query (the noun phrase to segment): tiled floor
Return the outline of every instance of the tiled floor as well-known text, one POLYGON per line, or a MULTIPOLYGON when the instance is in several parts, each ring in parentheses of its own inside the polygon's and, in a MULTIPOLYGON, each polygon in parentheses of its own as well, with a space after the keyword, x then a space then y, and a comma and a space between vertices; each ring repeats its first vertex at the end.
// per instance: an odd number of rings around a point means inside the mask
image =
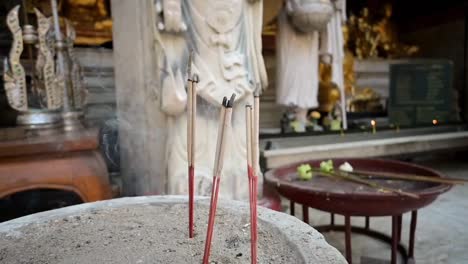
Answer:
MULTIPOLYGON (((435 202, 419 211, 416 233, 415 258, 417 264, 468 264, 468 184, 461 186, 456 186, 447 193, 439 197, 435 202)), ((353 234, 352 239, 353 263, 370 263, 366 261, 361 261, 361 257, 365 257, 385 260, 385 264, 390 258, 390 246, 360 235, 353 234)), ((414 161, 445 173, 449 177, 468 178, 468 159, 452 156, 448 156, 414 161)), ((391 217, 371 218, 371 228, 391 235, 391 217)), ((311 225, 317 225, 328 224, 330 220, 330 215, 310 208, 309 214, 311 225)), ((328 242, 344 253, 344 233, 333 232, 324 234, 328 242)), ((410 213, 404 215, 402 240, 404 244, 408 244, 410 213)), ((364 226, 364 218, 352 218, 352 225, 364 226)), ((301 218, 302 207, 296 205, 296 216, 301 218)), ((344 218, 336 215, 335 220, 337 224, 343 224, 344 218)), ((289 207, 289 202, 285 201, 285 205, 289 207)))

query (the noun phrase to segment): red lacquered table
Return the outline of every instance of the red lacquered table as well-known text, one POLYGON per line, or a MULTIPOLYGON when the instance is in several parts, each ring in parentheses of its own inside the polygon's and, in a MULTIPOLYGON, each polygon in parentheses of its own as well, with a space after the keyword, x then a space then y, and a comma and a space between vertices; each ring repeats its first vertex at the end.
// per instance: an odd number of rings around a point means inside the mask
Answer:
POLYGON ((38 189, 50 189, 68 191, 72 192, 79 196, 82 202, 90 202, 112 198, 112 192, 106 165, 99 151, 98 129, 84 129, 78 131, 29 136, 22 139, 4 141, 0 142, 0 199, 19 192, 38 189))
MULTIPOLYGON (((399 251, 406 263, 414 263, 414 252, 415 234, 417 219, 417 211, 433 202, 439 195, 449 190, 452 185, 426 182, 414 182, 394 180, 376 179, 371 180, 382 185, 417 194, 420 198, 413 198, 382 191, 356 183, 328 177, 316 176, 309 181, 299 181, 297 174, 297 167, 301 164, 307 163, 318 168, 321 160, 315 160, 306 162, 298 163, 268 171, 265 175, 266 183, 276 188, 279 193, 291 201, 291 214, 294 215, 294 203, 302 204, 304 222, 309 223, 308 207, 331 213, 331 220, 329 225, 314 227, 319 231, 323 232, 332 231, 345 231, 346 256, 347 262, 352 263, 351 244, 351 233, 357 233, 369 236, 390 244, 392 249, 391 258, 391 264, 397 264, 397 252, 399 251), (392 216, 392 232, 391 236, 370 229, 370 217, 381 217, 384 216, 392 216), (401 244, 402 214, 411 212, 410 234, 408 250, 401 244), (365 227, 351 226, 351 217, 365 217, 365 227), (345 219, 345 225, 336 225, 334 219, 335 214, 343 215, 345 219)), ((357 170, 388 172, 421 175, 437 177, 443 177, 439 173, 428 168, 408 163, 390 160, 370 159, 333 159, 335 166, 348 162, 357 170)))

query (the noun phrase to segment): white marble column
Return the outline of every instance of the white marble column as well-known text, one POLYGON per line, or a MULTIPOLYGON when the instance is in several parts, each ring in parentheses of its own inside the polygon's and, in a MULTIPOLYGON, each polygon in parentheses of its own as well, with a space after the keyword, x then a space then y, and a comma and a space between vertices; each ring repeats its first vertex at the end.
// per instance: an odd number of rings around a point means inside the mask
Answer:
POLYGON ((166 189, 167 175, 165 163, 166 119, 160 110, 160 99, 158 87, 156 87, 155 75, 156 69, 152 26, 154 22, 151 5, 151 0, 140 0, 136 1, 122 0, 111 0, 113 23, 113 35, 117 114, 119 121, 119 131, 121 154, 121 169, 124 195, 164 194, 166 189))

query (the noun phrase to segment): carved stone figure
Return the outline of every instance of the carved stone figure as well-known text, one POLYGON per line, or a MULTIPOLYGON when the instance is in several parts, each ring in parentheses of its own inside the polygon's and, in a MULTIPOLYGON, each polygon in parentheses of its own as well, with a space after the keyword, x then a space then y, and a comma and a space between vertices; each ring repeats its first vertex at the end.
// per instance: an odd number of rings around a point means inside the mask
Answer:
MULTIPOLYGON (((332 81, 337 84, 339 88, 343 90, 343 71, 342 67, 343 57, 343 39, 341 25, 345 13, 345 0, 310 0, 304 1, 288 0, 286 6, 278 20, 279 26, 278 44, 277 79, 277 103, 296 108, 296 121, 303 125, 297 131, 304 131, 307 123, 307 109, 318 107, 319 64, 320 57, 325 63, 332 65, 332 81)), ((346 129, 345 114, 343 116, 343 125, 346 129)), ((344 107, 344 97, 341 103, 344 107)))
POLYGON ((197 195, 210 195, 218 123, 219 107, 223 97, 236 93, 236 103, 234 107, 232 120, 233 133, 229 136, 228 145, 220 196, 236 199, 246 199, 248 195, 248 185, 246 165, 245 112, 244 104, 252 104, 255 87, 266 88, 267 78, 261 51, 262 1, 244 0, 156 0, 154 5, 156 14, 155 29, 155 48, 157 52, 158 85, 161 89, 161 107, 167 115, 169 122, 167 146, 168 184, 168 193, 187 193, 186 122, 186 107, 187 97, 185 89, 186 80, 191 77, 186 74, 187 65, 190 51, 194 52, 192 73, 199 75, 197 109, 197 131, 195 161, 195 186, 197 195))

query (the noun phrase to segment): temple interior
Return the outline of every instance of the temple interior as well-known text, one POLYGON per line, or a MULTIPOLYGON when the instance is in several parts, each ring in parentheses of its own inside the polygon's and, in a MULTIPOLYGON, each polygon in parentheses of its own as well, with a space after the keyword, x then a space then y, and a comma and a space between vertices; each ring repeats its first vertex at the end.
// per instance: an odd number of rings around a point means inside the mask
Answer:
POLYGON ((0 241, 0 263, 370 263, 468 263, 467 193, 468 189, 468 1, 331 0, 1 0, 0 5, 0 241), (135 218, 111 219, 110 214, 123 208, 135 218), (55 242, 69 239, 72 249, 58 249, 55 242), (129 234, 118 243, 111 236, 123 230, 129 234), (168 215, 153 215, 154 223, 143 214, 154 211, 168 215), (94 239, 93 229, 110 233, 94 239), (207 211, 197 215, 197 207, 207 211))

